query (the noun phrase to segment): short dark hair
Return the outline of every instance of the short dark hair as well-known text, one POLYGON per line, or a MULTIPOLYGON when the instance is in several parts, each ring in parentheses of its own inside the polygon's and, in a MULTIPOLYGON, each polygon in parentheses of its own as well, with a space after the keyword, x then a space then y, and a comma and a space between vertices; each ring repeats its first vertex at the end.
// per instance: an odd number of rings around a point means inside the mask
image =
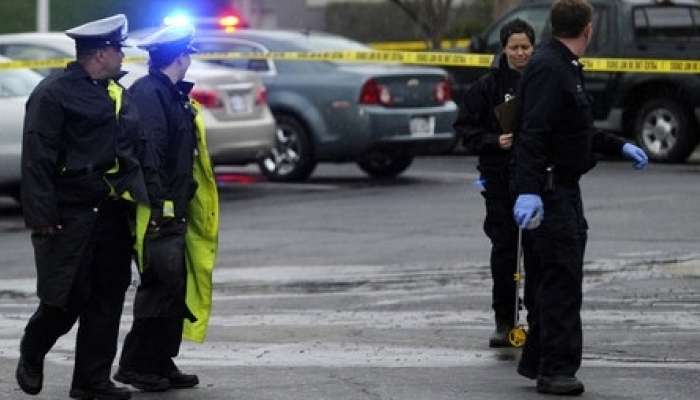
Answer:
POLYGON ((178 57, 185 53, 175 53, 167 51, 162 51, 158 52, 150 52, 149 57, 149 68, 160 70, 167 67, 173 63, 178 57))
POLYGON ((528 38, 533 46, 535 45, 535 35, 533 27, 525 21, 519 18, 517 18, 510 21, 504 25, 500 30, 500 36, 501 46, 505 48, 508 41, 511 35, 524 33, 528 38))
POLYGON ((587 0, 556 0, 553 4, 550 13, 550 19, 552 27, 552 35, 556 37, 567 38, 574 38, 578 37, 592 20, 593 7, 587 0))

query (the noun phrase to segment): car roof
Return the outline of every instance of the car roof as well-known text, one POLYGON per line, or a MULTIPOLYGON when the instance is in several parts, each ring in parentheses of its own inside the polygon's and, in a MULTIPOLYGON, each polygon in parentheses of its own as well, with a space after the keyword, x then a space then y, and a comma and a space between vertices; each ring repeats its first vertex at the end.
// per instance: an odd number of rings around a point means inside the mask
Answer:
POLYGON ((40 45, 44 45, 48 47, 57 48, 66 53, 72 55, 75 51, 75 44, 74 40, 65 35, 63 32, 27 32, 25 33, 3 34, 0 35, 0 43, 17 42, 25 42, 40 45))

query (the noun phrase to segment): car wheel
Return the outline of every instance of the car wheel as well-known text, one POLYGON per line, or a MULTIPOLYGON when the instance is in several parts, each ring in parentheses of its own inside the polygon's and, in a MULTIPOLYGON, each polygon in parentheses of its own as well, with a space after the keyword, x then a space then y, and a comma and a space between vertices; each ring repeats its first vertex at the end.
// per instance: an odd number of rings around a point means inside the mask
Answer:
POLYGON ((693 131, 694 126, 689 114, 677 101, 665 98, 647 100, 642 106, 635 121, 636 140, 648 155, 650 159, 661 162, 684 162, 696 147, 698 138, 693 131))
POLYGON ((381 151, 376 151, 368 154, 356 162, 361 169, 372 177, 377 178, 392 178, 397 176, 406 170, 410 166, 413 161, 414 157, 410 155, 381 151))
POLYGON ((308 132, 304 126, 295 118, 287 115, 277 114, 275 118, 277 126, 275 145, 270 152, 257 162, 261 171, 271 181, 285 181, 289 182, 306 180, 312 173, 316 165, 308 132))

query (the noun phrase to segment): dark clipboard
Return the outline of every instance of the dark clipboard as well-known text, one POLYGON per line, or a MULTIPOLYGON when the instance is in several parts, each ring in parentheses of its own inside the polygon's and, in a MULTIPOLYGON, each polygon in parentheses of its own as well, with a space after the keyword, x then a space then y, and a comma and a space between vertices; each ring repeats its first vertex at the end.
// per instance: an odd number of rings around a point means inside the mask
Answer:
POLYGON ((516 97, 514 97, 504 102, 494 108, 494 112, 503 134, 511 133, 515 130, 517 122, 520 105, 520 100, 516 97))

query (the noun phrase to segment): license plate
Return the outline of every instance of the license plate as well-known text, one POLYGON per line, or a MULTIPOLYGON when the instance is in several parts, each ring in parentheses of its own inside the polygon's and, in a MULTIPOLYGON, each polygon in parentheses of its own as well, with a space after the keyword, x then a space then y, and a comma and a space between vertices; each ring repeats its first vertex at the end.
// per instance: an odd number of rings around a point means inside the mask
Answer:
POLYGON ((249 111, 248 108, 246 96, 242 95, 230 95, 229 99, 232 111, 236 113, 244 113, 249 111))
POLYGON ((411 136, 418 137, 424 137, 433 136, 435 132, 435 117, 412 117, 409 124, 410 132, 411 136))

